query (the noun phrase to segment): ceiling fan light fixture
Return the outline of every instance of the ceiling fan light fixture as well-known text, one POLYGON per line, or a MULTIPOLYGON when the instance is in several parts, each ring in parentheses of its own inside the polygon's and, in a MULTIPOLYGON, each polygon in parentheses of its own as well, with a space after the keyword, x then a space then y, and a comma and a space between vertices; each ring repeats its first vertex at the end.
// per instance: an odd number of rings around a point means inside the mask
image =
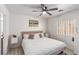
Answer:
POLYGON ((46 11, 43 11, 43 14, 46 14, 46 11))

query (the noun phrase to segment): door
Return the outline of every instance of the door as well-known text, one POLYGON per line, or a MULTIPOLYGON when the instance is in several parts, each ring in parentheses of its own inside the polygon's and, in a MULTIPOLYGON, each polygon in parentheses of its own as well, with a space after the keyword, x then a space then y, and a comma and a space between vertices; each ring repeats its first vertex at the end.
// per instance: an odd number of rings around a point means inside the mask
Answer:
POLYGON ((0 45, 0 54, 5 54, 3 55, 7 54, 8 48, 8 42, 9 30, 9 13, 6 7, 4 6, 6 5, 1 4, 0 7, 0 12, 1 10, 0 17, 0 38, 2 37, 2 39, 0 39, 0 42, 1 40, 0 45), (3 37, 4 37, 4 38, 3 39, 3 37))

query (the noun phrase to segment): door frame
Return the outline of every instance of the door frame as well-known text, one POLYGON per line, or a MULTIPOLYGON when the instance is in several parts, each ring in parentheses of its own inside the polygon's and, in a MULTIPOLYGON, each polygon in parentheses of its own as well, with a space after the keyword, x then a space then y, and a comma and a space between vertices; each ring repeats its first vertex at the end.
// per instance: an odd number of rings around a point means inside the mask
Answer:
MULTIPOLYGON (((1 29, 1 33, 0 34, 1 34, 1 53, 0 54, 3 55, 3 40, 4 38, 3 38, 3 30, 1 29)), ((2 22, 0 23, 0 27, 3 28, 3 23, 2 23, 3 22, 3 14, 2 13, 0 13, 0 22, 2 22), (2 23, 2 24, 1 23, 2 23)))

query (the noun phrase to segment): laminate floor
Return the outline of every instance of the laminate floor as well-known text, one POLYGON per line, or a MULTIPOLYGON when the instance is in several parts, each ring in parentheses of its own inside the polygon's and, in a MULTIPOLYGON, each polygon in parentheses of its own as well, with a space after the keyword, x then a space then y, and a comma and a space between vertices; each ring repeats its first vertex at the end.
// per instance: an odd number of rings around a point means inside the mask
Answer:
POLYGON ((22 47, 17 47, 19 48, 10 48, 8 51, 7 55, 24 55, 24 53, 22 47))
MULTIPOLYGON (((18 47, 16 48, 10 48, 8 51, 7 55, 24 55, 24 53, 22 47, 18 47)), ((68 54, 61 52, 63 53, 59 53, 58 55, 66 55, 68 54)))

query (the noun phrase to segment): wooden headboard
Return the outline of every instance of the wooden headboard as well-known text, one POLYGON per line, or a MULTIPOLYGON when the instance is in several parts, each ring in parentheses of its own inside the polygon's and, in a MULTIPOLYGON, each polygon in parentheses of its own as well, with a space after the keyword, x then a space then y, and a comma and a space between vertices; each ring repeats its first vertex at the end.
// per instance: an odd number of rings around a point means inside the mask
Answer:
POLYGON ((43 31, 23 31, 25 32, 21 32, 22 38, 23 40, 23 35, 26 34, 34 34, 39 33, 43 33, 43 31))

